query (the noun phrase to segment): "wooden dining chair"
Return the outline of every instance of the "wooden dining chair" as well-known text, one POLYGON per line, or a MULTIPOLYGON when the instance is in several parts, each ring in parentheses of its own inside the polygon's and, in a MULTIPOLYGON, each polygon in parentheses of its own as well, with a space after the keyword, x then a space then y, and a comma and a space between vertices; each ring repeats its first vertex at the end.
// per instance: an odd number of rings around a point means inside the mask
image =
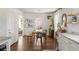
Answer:
POLYGON ((43 45, 42 41, 43 33, 41 32, 37 32, 36 35, 36 44, 39 38, 41 42, 40 41, 41 45, 41 51, 43 49, 43 45))
POLYGON ((47 35, 47 30, 43 30, 43 36, 45 39, 46 41, 47 35))

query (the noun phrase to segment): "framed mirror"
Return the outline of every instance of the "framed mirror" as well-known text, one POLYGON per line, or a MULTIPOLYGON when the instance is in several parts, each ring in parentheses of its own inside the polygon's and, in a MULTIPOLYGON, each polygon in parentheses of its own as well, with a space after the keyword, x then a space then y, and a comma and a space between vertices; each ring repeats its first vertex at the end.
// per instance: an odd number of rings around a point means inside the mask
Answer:
POLYGON ((74 16, 72 18, 72 23, 76 23, 77 22, 77 18, 78 17, 74 16))
POLYGON ((62 21, 61 22, 62 26, 67 27, 67 15, 64 13, 62 16, 62 21))

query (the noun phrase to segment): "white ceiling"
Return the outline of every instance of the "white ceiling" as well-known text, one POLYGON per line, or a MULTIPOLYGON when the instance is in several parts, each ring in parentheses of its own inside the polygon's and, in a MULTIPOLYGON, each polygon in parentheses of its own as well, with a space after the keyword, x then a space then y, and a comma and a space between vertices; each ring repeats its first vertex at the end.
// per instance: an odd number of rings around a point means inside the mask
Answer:
POLYGON ((26 12, 31 13, 44 13, 53 12, 57 10, 59 8, 20 8, 18 9, 24 12, 24 13, 28 13, 26 12))

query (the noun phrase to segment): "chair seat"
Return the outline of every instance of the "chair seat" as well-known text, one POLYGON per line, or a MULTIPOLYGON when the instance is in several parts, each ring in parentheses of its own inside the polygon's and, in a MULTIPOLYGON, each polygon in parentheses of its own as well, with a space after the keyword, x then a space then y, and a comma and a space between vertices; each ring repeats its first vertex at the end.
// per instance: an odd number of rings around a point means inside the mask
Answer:
POLYGON ((38 38, 42 38, 43 34, 40 32, 35 33, 37 34, 36 37, 38 38))

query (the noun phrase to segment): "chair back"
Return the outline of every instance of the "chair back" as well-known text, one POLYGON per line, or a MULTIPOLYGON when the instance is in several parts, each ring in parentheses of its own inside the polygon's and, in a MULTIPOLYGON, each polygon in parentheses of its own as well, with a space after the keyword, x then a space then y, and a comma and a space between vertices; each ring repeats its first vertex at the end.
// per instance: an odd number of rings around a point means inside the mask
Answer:
POLYGON ((37 32, 36 35, 37 38, 42 38, 43 37, 43 33, 41 32, 37 32))

